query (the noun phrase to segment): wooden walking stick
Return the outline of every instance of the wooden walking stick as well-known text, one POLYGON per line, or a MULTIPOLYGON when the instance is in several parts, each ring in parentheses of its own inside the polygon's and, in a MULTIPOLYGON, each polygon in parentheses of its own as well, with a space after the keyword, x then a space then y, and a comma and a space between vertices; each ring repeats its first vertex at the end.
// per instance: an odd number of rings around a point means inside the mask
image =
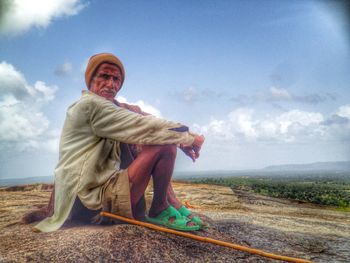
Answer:
POLYGON ((101 212, 99 215, 112 218, 120 220, 128 223, 137 225, 149 228, 157 231, 174 234, 180 236, 185 237, 199 241, 218 245, 223 246, 261 256, 278 260, 297 263, 312 263, 312 261, 296 258, 289 257, 270 253, 260 250, 239 245, 210 238, 199 236, 185 232, 178 231, 162 227, 152 224, 132 219, 106 212, 101 212))

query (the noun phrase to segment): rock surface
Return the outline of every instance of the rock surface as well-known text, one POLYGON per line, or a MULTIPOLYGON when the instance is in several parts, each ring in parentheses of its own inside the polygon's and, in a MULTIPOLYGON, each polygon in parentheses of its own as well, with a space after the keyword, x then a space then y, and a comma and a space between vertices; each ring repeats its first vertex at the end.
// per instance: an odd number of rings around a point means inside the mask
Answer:
MULTIPOLYGON (((109 226, 83 225, 70 222, 57 232, 34 234, 31 230, 32 225, 24 225, 19 222, 22 215, 30 209, 46 204, 50 195, 50 187, 46 185, 37 185, 0 189, 0 262, 163 262, 275 262, 260 256, 196 241, 148 229, 138 226, 124 224, 109 226)), ((205 231, 195 231, 196 235, 213 238, 255 248, 282 255, 307 259, 317 262, 350 262, 350 213, 337 211, 333 209, 285 200, 266 197, 242 191, 233 191, 227 187, 210 185, 190 184, 177 182, 173 184, 176 193, 183 202, 193 206, 192 210, 202 216, 211 224, 211 228, 205 231)), ((151 190, 147 196, 149 201, 151 190)))

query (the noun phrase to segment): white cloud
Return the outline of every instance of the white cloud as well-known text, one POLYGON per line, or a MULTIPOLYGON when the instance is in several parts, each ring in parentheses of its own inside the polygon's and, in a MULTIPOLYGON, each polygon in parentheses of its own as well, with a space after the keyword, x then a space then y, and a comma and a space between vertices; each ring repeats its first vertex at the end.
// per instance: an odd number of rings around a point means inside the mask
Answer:
POLYGON ((40 103, 43 102, 45 103, 54 99, 55 94, 58 88, 56 87, 58 86, 46 86, 45 82, 41 81, 36 81, 33 87, 32 87, 28 85, 27 88, 28 89, 31 96, 31 97, 35 99, 36 103, 40 103))
POLYGON ((135 102, 128 102, 126 98, 118 95, 117 100, 122 103, 127 103, 132 105, 136 105, 140 107, 142 111, 146 112, 147 113, 151 114, 157 117, 162 117, 161 112, 155 107, 147 103, 142 100, 139 100, 135 102))
POLYGON ((286 89, 272 86, 267 90, 261 91, 251 95, 241 95, 235 96, 230 98, 231 101, 237 102, 242 105, 253 104, 257 102, 271 103, 273 104, 281 102, 299 103, 304 104, 309 104, 313 105, 321 103, 328 101, 335 101, 337 96, 333 93, 322 93, 296 94, 289 91, 286 89))
POLYGON ((288 143, 290 142, 303 141, 313 139, 323 135, 327 132, 326 127, 322 126, 324 119, 322 114, 314 112, 307 112, 296 109, 286 112, 274 117, 265 117, 261 119, 254 118, 254 110, 247 108, 239 108, 229 113, 226 119, 220 120, 211 119, 208 125, 201 126, 197 124, 193 125, 195 131, 203 134, 215 140, 224 141, 238 142, 242 143, 244 141, 248 142, 271 141, 288 143))
POLYGON ((283 134, 288 133, 289 129, 294 125, 294 126, 307 127, 313 124, 318 124, 322 122, 323 118, 322 114, 318 113, 310 112, 306 112, 298 110, 293 110, 286 112, 277 117, 273 122, 278 124, 280 128, 280 132, 283 134))
POLYGON ((191 128, 195 133, 203 134, 206 139, 200 158, 196 163, 196 169, 208 170, 217 169, 246 169, 259 168, 273 164, 300 163, 323 161, 349 160, 350 138, 350 118, 341 116, 348 116, 349 105, 343 105, 328 116, 315 112, 304 111, 296 109, 273 115, 265 115, 250 108, 238 108, 227 114, 225 118, 217 119, 211 118, 205 125, 193 124, 191 128))
POLYGON ((347 105, 346 105, 339 107, 338 112, 337 110, 337 115, 342 117, 350 119, 350 104, 349 104, 347 105))
POLYGON ((190 102, 197 99, 198 95, 198 93, 195 88, 191 87, 188 88, 183 91, 183 97, 186 102, 190 102))
POLYGON ((229 141, 234 139, 235 138, 235 134, 231 131, 231 127, 228 127, 225 121, 223 120, 218 120, 212 119, 209 123, 208 125, 201 126, 197 124, 192 125, 192 130, 197 133, 199 134, 203 134, 207 136, 210 136, 220 141, 229 141))
POLYGON ((20 72, 16 71, 14 67, 12 65, 5 62, 1 62, 0 65, 0 94, 5 94, 9 93, 13 94, 16 98, 22 98, 23 96, 27 96, 29 92, 26 88, 26 82, 24 77, 20 72))
POLYGON ((80 0, 49 0, 51 1, 43 0, 5 0, 2 4, 3 10, 0 10, 1 19, 0 20, 0 34, 14 36, 12 35, 17 35, 27 31, 32 27, 41 28, 46 28, 52 21, 54 19, 64 16, 70 16, 78 14, 86 5, 80 0))
POLYGON ((220 91, 213 89, 199 89, 192 86, 190 86, 182 90, 169 92, 171 96, 176 98, 187 103, 192 103, 198 101, 204 100, 208 100, 212 101, 214 99, 228 98, 226 92, 220 91))
POLYGON ((61 131, 56 129, 54 130, 48 130, 46 133, 46 139, 43 141, 41 141, 39 147, 42 149, 46 150, 46 151, 51 153, 56 154, 59 152, 59 142, 61 131))
POLYGON ((269 91, 270 91, 272 97, 278 99, 286 99, 288 100, 292 98, 292 97, 286 89, 279 88, 273 87, 271 87, 269 91))
POLYGON ((56 69, 54 73, 59 76, 63 76, 67 75, 71 72, 73 68, 71 63, 67 62, 66 62, 61 65, 59 65, 56 69))
POLYGON ((339 141, 343 142, 345 145, 350 142, 350 105, 342 105, 344 106, 340 106, 334 114, 326 119, 322 122, 323 133, 323 137, 329 139, 327 140, 339 141))
POLYGON ((308 104, 316 104, 324 102, 328 100, 335 100, 335 95, 330 93, 322 94, 312 93, 314 94, 301 94, 303 95, 294 94, 290 93, 287 89, 274 87, 271 87, 268 93, 257 96, 257 99, 260 99, 264 101, 271 102, 278 102, 287 101, 308 104))
POLYGON ((11 94, 15 98, 21 101, 29 100, 30 102, 41 103, 39 104, 46 103, 54 99, 54 95, 58 88, 55 86, 48 86, 42 81, 36 81, 33 86, 29 85, 26 80, 22 73, 18 71, 10 64, 4 61, 0 63, 0 96, 7 95, 11 94))
POLYGON ((48 128, 49 122, 45 116, 40 112, 37 111, 28 105, 19 101, 15 100, 15 98, 10 95, 6 95, 0 103, 1 107, 0 112, 1 119, 0 120, 1 125, 0 128, 0 141, 21 141, 29 139, 33 139, 42 134, 48 128))
POLYGON ((56 86, 47 86, 43 81, 38 81, 32 86, 27 83, 23 75, 10 64, 1 61, 0 66, 0 143, 0 148, 7 147, 15 148, 18 150, 23 150, 29 148, 36 148, 46 143, 46 139, 54 139, 57 137, 46 134, 49 130, 49 121, 42 111, 42 107, 55 98, 56 86))
POLYGON ((256 121, 252 121, 252 116, 254 111, 251 109, 244 108, 240 108, 230 113, 228 117, 229 118, 229 122, 231 125, 231 130, 237 132, 246 136, 246 138, 255 138, 258 136, 257 132, 254 127, 256 125, 256 121))

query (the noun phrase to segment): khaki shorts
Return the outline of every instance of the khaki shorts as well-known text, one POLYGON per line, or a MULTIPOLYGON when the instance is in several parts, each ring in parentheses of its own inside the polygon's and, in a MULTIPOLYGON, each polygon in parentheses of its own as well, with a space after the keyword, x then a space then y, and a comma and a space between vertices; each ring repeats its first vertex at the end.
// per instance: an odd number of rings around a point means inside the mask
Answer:
POLYGON ((107 212, 113 213, 119 215, 130 218, 133 218, 130 191, 131 187, 131 183, 129 180, 128 171, 127 169, 120 172, 113 176, 107 184, 107 185, 103 194, 102 211, 107 212))
POLYGON ((113 220, 109 218, 100 216, 101 211, 105 212, 114 213, 129 218, 133 218, 132 213, 132 209, 130 195, 131 182, 130 184, 127 170, 121 170, 116 173, 112 178, 103 185, 102 190, 102 209, 95 210, 89 209, 83 203, 80 198, 76 198, 75 202, 68 218, 68 220, 76 220, 86 222, 90 222, 98 224, 103 224, 113 222, 120 222, 117 220, 113 220))

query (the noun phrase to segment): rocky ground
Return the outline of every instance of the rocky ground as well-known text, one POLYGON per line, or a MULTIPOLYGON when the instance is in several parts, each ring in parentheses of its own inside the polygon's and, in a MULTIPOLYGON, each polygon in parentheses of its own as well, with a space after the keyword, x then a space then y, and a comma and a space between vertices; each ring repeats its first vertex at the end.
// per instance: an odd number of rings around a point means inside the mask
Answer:
MULTIPOLYGON (((66 224, 61 230, 51 233, 33 233, 31 229, 32 225, 25 225, 20 223, 21 216, 29 210, 44 205, 48 201, 50 194, 49 186, 43 185, 6 188, 0 189, 0 262, 163 262, 278 262, 263 257, 213 245, 199 242, 165 233, 161 233, 138 226, 124 224, 109 226, 84 225, 76 223, 66 224)), ((207 231, 195 231, 196 235, 209 237, 259 249, 276 254, 302 258, 318 262, 350 262, 350 213, 337 211, 331 208, 266 197, 242 191, 233 191, 227 187, 209 185, 191 184, 176 182, 174 186, 175 191, 180 199, 189 205, 193 206, 192 210, 201 215, 212 225, 207 231)), ((150 189, 148 197, 152 194, 150 189)))

